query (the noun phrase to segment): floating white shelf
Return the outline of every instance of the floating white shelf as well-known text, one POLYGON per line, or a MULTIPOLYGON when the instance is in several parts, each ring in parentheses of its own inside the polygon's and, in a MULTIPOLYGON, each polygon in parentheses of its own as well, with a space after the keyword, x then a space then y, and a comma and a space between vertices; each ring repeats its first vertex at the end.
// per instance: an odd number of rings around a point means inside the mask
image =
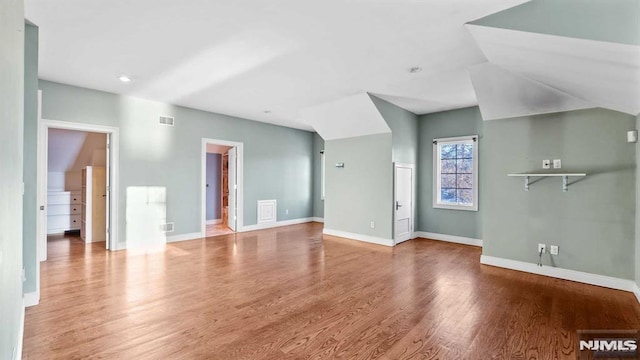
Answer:
POLYGON ((530 177, 562 177, 563 180, 562 185, 563 192, 567 192, 569 183, 568 182, 568 177, 584 177, 588 175, 585 173, 572 173, 550 172, 528 172, 524 173, 511 173, 507 176, 514 177, 524 177, 524 183, 525 191, 529 191, 530 181, 529 183, 530 177))

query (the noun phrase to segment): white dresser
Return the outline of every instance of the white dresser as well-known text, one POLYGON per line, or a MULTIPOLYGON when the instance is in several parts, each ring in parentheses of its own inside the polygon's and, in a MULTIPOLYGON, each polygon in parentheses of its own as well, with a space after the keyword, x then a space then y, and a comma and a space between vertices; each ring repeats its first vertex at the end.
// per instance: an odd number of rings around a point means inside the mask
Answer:
POLYGON ((69 230, 79 230, 81 223, 81 191, 49 191, 47 202, 48 207, 47 212, 47 234, 54 234, 63 233, 69 230))

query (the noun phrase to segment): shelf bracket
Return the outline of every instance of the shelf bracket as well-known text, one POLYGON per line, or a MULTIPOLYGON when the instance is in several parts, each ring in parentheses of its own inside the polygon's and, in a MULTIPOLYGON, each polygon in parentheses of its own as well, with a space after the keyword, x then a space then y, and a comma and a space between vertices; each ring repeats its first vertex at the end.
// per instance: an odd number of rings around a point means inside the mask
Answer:
POLYGON ((567 192, 568 190, 568 176, 563 176, 562 179, 563 192, 567 192))
POLYGON ((530 178, 529 176, 525 176, 524 179, 524 185, 525 191, 529 191, 530 185, 530 178))

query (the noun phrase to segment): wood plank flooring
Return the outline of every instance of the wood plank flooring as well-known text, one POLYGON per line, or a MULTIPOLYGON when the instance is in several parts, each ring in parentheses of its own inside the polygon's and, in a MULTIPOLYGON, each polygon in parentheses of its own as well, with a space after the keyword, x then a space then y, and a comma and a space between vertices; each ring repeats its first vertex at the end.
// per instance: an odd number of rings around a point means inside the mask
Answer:
POLYGON ((206 226, 206 236, 209 237, 232 234, 235 232, 225 225, 221 224, 209 224, 207 225, 206 226))
POLYGON ((633 294, 482 265, 479 264, 480 248, 421 239, 390 248, 321 235, 322 224, 314 223, 170 244, 157 253, 106 252, 102 243, 85 246, 78 238, 59 238, 49 243, 49 260, 42 264, 41 304, 26 310, 24 358, 29 359, 296 359, 576 359, 578 329, 640 329, 640 308, 633 294))

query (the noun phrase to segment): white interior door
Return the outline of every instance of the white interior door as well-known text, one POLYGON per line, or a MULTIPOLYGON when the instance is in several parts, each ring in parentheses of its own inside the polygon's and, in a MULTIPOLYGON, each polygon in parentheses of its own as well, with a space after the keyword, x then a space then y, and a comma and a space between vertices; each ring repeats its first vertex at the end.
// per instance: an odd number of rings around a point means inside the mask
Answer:
POLYGON ((108 250, 112 248, 111 243, 110 229, 111 227, 110 215, 111 211, 111 162, 110 160, 111 134, 107 132, 106 137, 106 153, 105 166, 106 175, 105 203, 105 225, 106 225, 105 229, 106 233, 105 237, 106 249, 108 250))
POLYGON ((414 226, 413 221, 413 197, 414 175, 414 165, 396 163, 394 167, 394 219, 394 238, 396 244, 408 240, 412 239, 413 230, 414 226))
POLYGON ((228 150, 228 185, 229 189, 228 210, 228 226, 234 231, 236 231, 237 211, 237 151, 235 147, 228 150))

